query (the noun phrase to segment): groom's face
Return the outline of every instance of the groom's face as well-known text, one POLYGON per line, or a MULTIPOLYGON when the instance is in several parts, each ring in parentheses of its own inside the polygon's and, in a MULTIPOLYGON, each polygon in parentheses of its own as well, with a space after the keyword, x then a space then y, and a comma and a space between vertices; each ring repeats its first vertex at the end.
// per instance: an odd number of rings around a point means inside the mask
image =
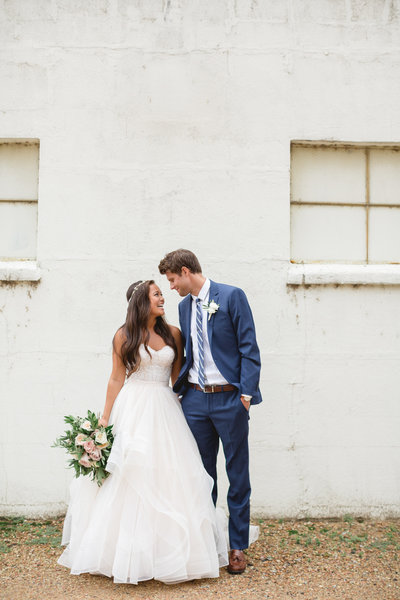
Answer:
POLYGON ((183 297, 190 293, 191 289, 191 281, 188 270, 183 266, 181 274, 173 273, 170 271, 166 271, 166 276, 169 282, 171 290, 176 290, 181 297, 183 297))

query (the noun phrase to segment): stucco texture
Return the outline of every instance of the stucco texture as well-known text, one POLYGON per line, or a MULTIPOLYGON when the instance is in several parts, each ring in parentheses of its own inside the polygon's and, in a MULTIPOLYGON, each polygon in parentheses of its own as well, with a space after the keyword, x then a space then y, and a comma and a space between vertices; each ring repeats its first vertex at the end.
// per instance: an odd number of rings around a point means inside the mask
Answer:
MULTIPOLYGON (((378 517, 399 516, 399 476, 400 360, 399 287, 391 285, 287 285, 290 262, 290 144, 292 140, 328 140, 396 143, 400 138, 400 3, 396 0, 280 0, 206 0, 199 2, 180 0, 0 0, 0 137, 40 140, 37 253, 42 278, 36 282, 0 282, 0 379, 1 413, 0 511, 4 514, 57 515, 65 510, 71 473, 65 469, 65 456, 49 446, 64 428, 63 415, 102 410, 111 363, 111 339, 125 317, 125 289, 136 279, 154 277, 165 292, 167 319, 177 325, 177 298, 156 269, 165 252, 184 246, 196 252, 207 277, 244 288, 252 306, 263 363, 261 386, 264 402, 251 410, 252 513, 278 517, 326 517, 350 514, 378 517)), ((227 490, 223 462, 220 456, 221 503, 227 490)))

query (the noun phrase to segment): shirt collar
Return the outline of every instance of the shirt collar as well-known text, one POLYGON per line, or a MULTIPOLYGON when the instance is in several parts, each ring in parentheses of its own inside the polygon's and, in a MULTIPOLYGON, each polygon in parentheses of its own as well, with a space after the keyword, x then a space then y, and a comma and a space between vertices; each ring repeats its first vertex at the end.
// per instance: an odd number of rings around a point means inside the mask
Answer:
POLYGON ((196 301, 198 297, 203 303, 206 299, 209 293, 210 287, 210 281, 207 277, 200 291, 199 292, 198 296, 196 296, 192 295, 192 300, 196 301))

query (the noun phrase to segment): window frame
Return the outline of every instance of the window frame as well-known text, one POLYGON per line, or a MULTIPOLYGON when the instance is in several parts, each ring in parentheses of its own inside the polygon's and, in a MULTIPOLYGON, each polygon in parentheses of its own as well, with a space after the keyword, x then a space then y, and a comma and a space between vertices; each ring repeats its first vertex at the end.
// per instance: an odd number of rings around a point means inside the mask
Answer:
POLYGON ((38 180, 37 199, 20 199, 0 198, 0 203, 31 204, 36 204, 38 208, 37 212, 36 233, 36 258, 30 258, 0 258, 0 282, 27 282, 31 281, 36 282, 41 279, 42 271, 37 260, 38 232, 39 206, 39 185, 40 163, 40 138, 0 138, 0 145, 28 145, 37 146, 38 154, 38 171, 37 176, 38 180))
MULTIPOLYGON (((290 206, 311 206, 360 207, 364 208, 366 212, 366 260, 362 263, 339 263, 323 261, 296 261, 290 257, 287 278, 287 285, 297 286, 302 285, 400 285, 400 263, 369 263, 369 245, 370 217, 369 213, 371 208, 395 208, 400 210, 400 204, 384 203, 375 203, 370 201, 370 151, 376 149, 400 151, 400 144, 395 142, 354 142, 322 140, 292 140, 290 144, 290 163, 292 159, 293 148, 315 148, 322 147, 352 150, 357 149, 365 151, 365 203, 337 202, 305 202, 292 200, 293 187, 292 182, 292 163, 290 167, 290 206)), ((291 254, 291 236, 290 238, 290 256, 291 254)))

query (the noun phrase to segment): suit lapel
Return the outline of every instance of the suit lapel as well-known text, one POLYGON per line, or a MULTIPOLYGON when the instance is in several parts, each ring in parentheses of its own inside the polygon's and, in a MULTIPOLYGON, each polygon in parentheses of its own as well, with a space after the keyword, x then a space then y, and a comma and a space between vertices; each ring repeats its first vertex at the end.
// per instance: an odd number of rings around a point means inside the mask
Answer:
POLYGON ((192 298, 190 294, 183 300, 186 312, 184 324, 186 331, 185 330, 186 344, 186 355, 191 354, 191 322, 192 302, 192 298))
MULTIPOLYGON (((213 300, 218 304, 219 298, 219 291, 218 284, 210 280, 210 288, 209 292, 208 303, 209 303, 213 300)), ((207 316, 207 330, 210 347, 212 349, 212 340, 214 325, 214 323, 217 313, 214 313, 209 320, 208 315, 207 316)))

